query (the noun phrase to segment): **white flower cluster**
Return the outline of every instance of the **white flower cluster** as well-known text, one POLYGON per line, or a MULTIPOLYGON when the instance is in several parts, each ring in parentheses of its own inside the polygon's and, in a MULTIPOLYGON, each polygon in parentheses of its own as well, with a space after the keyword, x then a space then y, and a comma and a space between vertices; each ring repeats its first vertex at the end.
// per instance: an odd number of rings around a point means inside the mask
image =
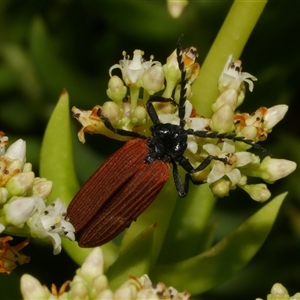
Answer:
MULTIPOLYGON (((61 237, 65 237, 71 240, 75 240, 74 229, 73 225, 66 219, 66 206, 60 199, 56 199, 52 204, 47 205, 46 200, 52 189, 52 182, 43 178, 35 177, 31 164, 26 162, 26 144, 24 140, 19 139, 8 148, 5 153, 4 146, 1 147, 0 164, 0 232, 4 232, 8 234, 33 237, 52 242, 54 249, 54 254, 58 254, 61 250, 61 237)), ((6 140, 4 135, 1 140, 6 140)))
MULTIPOLYGON (((185 155, 195 168, 201 164, 207 156, 212 156, 224 159, 223 161, 214 160, 203 170, 193 174, 194 180, 208 183, 213 193, 218 197, 223 197, 238 186, 248 193, 255 200, 261 202, 266 201, 272 195, 264 183, 248 184, 248 177, 258 177, 269 183, 273 183, 277 180, 286 176, 295 170, 296 166, 294 162, 283 159, 274 159, 267 156, 261 161, 260 157, 248 151, 256 143, 265 140, 272 129, 285 115, 288 109, 288 105, 277 105, 270 108, 261 107, 252 114, 236 112, 237 108, 241 105, 245 97, 245 81, 249 86, 249 90, 253 91, 253 81, 258 80, 253 75, 242 71, 242 64, 240 60, 236 60, 230 55, 219 78, 218 85, 220 94, 212 106, 213 114, 208 118, 201 117, 195 110, 191 100, 192 92, 191 85, 199 73, 200 65, 194 62, 198 55, 196 48, 192 47, 183 50, 183 59, 187 82, 186 87, 185 116, 184 115, 185 129, 199 132, 224 134, 224 138, 211 138, 188 135, 187 146, 185 155), (223 162, 227 160, 227 165, 223 162)), ((178 65, 176 50, 169 56, 165 65, 161 66, 160 62, 146 61, 142 60, 142 50, 136 50, 132 60, 124 55, 124 59, 119 64, 112 66, 109 72, 111 76, 108 86, 107 94, 112 101, 107 101, 101 106, 96 106, 90 111, 83 111, 73 106, 72 110, 75 117, 83 126, 78 135, 81 142, 85 142, 84 133, 100 133, 119 140, 127 140, 131 137, 118 135, 107 129, 97 114, 100 109, 103 116, 109 119, 113 127, 139 133, 149 137, 151 123, 145 105, 150 95, 161 90, 165 87, 161 97, 168 98, 173 97, 179 104, 181 72, 178 65), (117 68, 121 69, 122 79, 117 76, 112 76, 111 71, 117 68), (140 88, 144 89, 143 97, 139 98, 140 88), (149 75, 151 69, 156 76, 149 75), (128 88, 131 94, 126 97, 128 88), (151 85, 151 89, 146 88, 151 85)), ((177 108, 169 102, 164 103, 153 103, 161 123, 169 123, 179 125, 180 121, 177 108)), ((256 145, 258 149, 265 150, 261 147, 256 145)))
POLYGON ((80 269, 78 269, 75 276, 72 281, 67 281, 58 292, 56 287, 52 288, 51 292, 35 278, 28 274, 23 275, 21 278, 21 292, 24 298, 29 300, 40 299, 78 299, 93 300, 91 299, 106 300, 122 299, 133 300, 143 299, 156 300, 188 300, 191 295, 187 292, 178 292, 174 287, 167 287, 164 283, 153 284, 147 275, 137 278, 133 276, 120 287, 116 291, 112 291, 109 287, 108 279, 103 273, 103 257, 101 248, 97 247, 91 252, 82 265, 80 269), (69 284, 70 289, 67 292, 66 289, 69 284))

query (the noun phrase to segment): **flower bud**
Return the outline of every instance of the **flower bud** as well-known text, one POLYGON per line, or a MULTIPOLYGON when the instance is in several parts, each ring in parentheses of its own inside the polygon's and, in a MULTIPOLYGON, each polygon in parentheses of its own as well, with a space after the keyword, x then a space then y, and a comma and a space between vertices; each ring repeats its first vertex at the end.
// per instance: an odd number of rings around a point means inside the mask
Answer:
POLYGON ((185 7, 188 3, 188 1, 187 0, 183 0, 177 1, 168 0, 168 6, 167 4, 169 14, 175 19, 176 18, 180 17, 185 7))
POLYGON ((19 139, 10 146, 7 150, 5 154, 5 156, 10 158, 13 159, 19 159, 23 167, 24 162, 25 164, 26 156, 26 142, 21 139, 19 139))
POLYGON ((245 185, 243 186, 239 185, 244 191, 248 193, 253 200, 260 202, 264 202, 270 198, 271 197, 271 193, 270 192, 265 184, 253 184, 249 185, 245 185))
POLYGON ((154 65, 151 67, 143 73, 141 80, 142 80, 142 87, 151 95, 163 89, 164 85, 164 73, 163 69, 161 65, 154 65))
POLYGON ((240 132, 240 136, 246 137, 245 138, 253 141, 256 142, 258 138, 257 135, 258 132, 256 127, 252 125, 248 126, 245 126, 240 132))
POLYGON ((273 183, 277 180, 283 178, 287 176, 295 170, 297 165, 295 162, 283 159, 274 159, 268 156, 263 159, 259 169, 261 173, 260 177, 264 180, 269 183, 273 183))
POLYGON ((120 106, 127 92, 127 88, 125 87, 123 81, 117 76, 115 75, 111 77, 108 83, 107 96, 116 103, 120 106))
POLYGON ((273 128, 278 122, 282 120, 286 113, 288 109, 288 106, 286 105, 277 105, 268 109, 264 119, 264 125, 263 123, 264 128, 268 129, 269 130, 273 128))
POLYGON ((230 182, 224 179, 220 179, 210 184, 210 186, 211 190, 214 195, 219 198, 222 198, 228 195, 230 188, 230 182))
POLYGON ((70 294, 70 299, 88 299, 88 290, 84 282, 80 281, 76 281, 78 282, 71 282, 70 287, 69 296, 70 294))
POLYGON ((224 132, 231 132, 233 128, 234 122, 234 112, 230 104, 225 104, 219 108, 213 115, 211 121, 211 127, 213 131, 216 131, 221 133, 224 132))
POLYGON ((131 115, 131 120, 134 125, 142 125, 146 123, 148 114, 145 108, 141 106, 136 106, 134 110, 131 115))
POLYGON ((37 208, 36 201, 34 197, 18 197, 14 199, 13 199, 8 203, 4 205, 4 209, 6 220, 8 223, 12 224, 17 227, 22 227, 24 224, 31 216, 37 208))
POLYGON ((120 109, 116 103, 111 101, 108 101, 104 103, 102 107, 102 115, 110 120, 110 121, 113 126, 118 124, 119 122, 122 118, 122 114, 120 109))
POLYGON ((226 104, 229 104, 232 108, 232 110, 235 110, 237 108, 238 98, 237 91, 234 89, 228 89, 230 90, 225 90, 225 91, 221 93, 215 102, 212 106, 212 109, 215 113, 222 105, 226 104))
POLYGON ((91 253, 88 255, 83 264, 79 272, 78 271, 78 275, 83 277, 86 281, 92 281, 94 278, 103 274, 104 263, 103 256, 101 248, 98 247, 93 249, 91 253))
POLYGON ((30 163, 25 163, 22 170, 24 172, 28 172, 32 171, 32 164, 30 163))
POLYGON ((172 54, 167 58, 167 61, 165 65, 163 65, 163 69, 165 74, 166 84, 166 88, 162 96, 162 97, 169 98, 171 97, 174 89, 180 79, 181 75, 178 64, 176 50, 174 50, 172 54))
POLYGON ((47 199, 52 190, 53 184, 53 182, 44 178, 40 178, 36 177, 38 178, 34 178, 32 190, 32 195, 35 195, 40 197, 45 200, 47 199))
POLYGON ((271 291, 271 295, 268 296, 268 299, 272 299, 273 297, 277 297, 274 299, 288 299, 290 298, 287 290, 282 284, 278 283, 277 283, 273 285, 271 291), (270 296, 272 297, 269 297, 270 296))
POLYGON ((46 287, 41 285, 41 283, 35 278, 28 274, 24 274, 21 278, 21 292, 24 300, 25 299, 48 299, 50 295, 50 293, 46 287))
POLYGON ((136 296, 137 292, 136 287, 135 287, 131 285, 129 286, 121 287, 115 291, 114 295, 114 299, 136 299, 136 296))
MULTIPOLYGON (((106 276, 104 275, 99 275, 99 276, 95 278, 92 282, 90 286, 92 292, 96 295, 104 290, 106 290, 108 286, 108 281, 106 276)), ((101 299, 105 299, 107 298, 103 298, 101 299)))
POLYGON ((35 176, 33 172, 23 172, 18 174, 17 174, 11 178, 9 180, 6 185, 6 187, 10 195, 16 196, 20 196, 25 195, 28 190, 32 187, 34 178, 35 176))
POLYGON ((8 192, 6 188, 2 187, 0 189, 0 204, 4 204, 8 199, 8 192))

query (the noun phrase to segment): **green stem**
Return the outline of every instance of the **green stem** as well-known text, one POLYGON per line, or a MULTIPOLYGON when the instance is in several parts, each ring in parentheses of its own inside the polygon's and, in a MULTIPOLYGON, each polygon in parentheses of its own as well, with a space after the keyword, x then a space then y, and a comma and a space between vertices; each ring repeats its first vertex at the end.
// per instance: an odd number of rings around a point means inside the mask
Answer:
POLYGON ((257 1, 239 0, 235 0, 206 58, 198 78, 193 87, 193 102, 198 112, 202 115, 207 117, 211 116, 212 112, 211 106, 218 96, 217 82, 228 56, 232 53, 236 60, 239 58, 247 41, 267 2, 267 0, 257 1))

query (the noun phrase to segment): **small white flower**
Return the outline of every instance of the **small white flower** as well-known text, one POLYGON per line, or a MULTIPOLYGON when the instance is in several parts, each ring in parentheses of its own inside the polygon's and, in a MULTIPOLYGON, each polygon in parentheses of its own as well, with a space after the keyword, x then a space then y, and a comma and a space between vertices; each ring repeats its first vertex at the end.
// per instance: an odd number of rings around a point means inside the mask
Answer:
POLYGON ((226 165, 223 162, 214 160, 212 163, 212 169, 207 178, 207 183, 212 183, 216 181, 226 175, 234 185, 239 183, 241 179, 241 174, 238 168, 244 166, 252 161, 253 157, 253 153, 243 152, 235 152, 235 146, 233 141, 225 140, 223 144, 222 151, 218 146, 211 144, 207 144, 203 146, 203 149, 207 151, 211 155, 226 158, 230 164, 226 165))
POLYGON ((144 61, 143 58, 144 52, 138 49, 134 51, 133 59, 131 61, 129 56, 127 56, 125 51, 123 51, 123 60, 120 60, 119 64, 114 64, 109 70, 109 74, 111 78, 112 76, 112 70, 118 68, 121 70, 123 79, 126 85, 129 86, 134 85, 140 88, 141 84, 140 80, 145 71, 149 69, 151 66, 156 65, 162 65, 157 61, 153 61, 154 56, 151 56, 149 61, 144 61))
POLYGON ((32 217, 27 221, 27 225, 30 227, 31 233, 33 237, 37 237, 43 239, 50 239, 53 245, 54 249, 53 253, 58 254, 61 250, 61 237, 65 237, 73 241, 75 240, 75 230, 72 224, 66 220, 66 206, 59 198, 57 200, 47 207, 41 198, 38 198, 42 200, 39 203, 38 209, 32 217))
POLYGON ((252 81, 256 81, 258 79, 257 78, 250 74, 246 72, 242 72, 242 63, 239 59, 235 61, 233 55, 229 55, 223 70, 219 79, 219 89, 221 92, 229 88, 233 88, 237 90, 239 89, 241 85, 244 81, 248 83, 249 85, 249 89, 252 93, 254 85, 252 81))

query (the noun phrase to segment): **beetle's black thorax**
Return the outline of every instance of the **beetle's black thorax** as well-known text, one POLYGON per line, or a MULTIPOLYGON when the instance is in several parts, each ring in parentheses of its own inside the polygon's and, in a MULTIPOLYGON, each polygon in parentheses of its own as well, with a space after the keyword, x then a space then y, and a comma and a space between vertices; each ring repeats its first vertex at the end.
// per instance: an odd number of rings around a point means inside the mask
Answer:
POLYGON ((169 162, 172 160, 177 161, 183 156, 183 154, 187 147, 187 134, 185 130, 181 126, 168 123, 164 124, 159 123, 154 125, 150 127, 152 133, 152 137, 148 139, 149 153, 147 157, 146 156, 146 161, 150 163, 157 159, 169 162))

